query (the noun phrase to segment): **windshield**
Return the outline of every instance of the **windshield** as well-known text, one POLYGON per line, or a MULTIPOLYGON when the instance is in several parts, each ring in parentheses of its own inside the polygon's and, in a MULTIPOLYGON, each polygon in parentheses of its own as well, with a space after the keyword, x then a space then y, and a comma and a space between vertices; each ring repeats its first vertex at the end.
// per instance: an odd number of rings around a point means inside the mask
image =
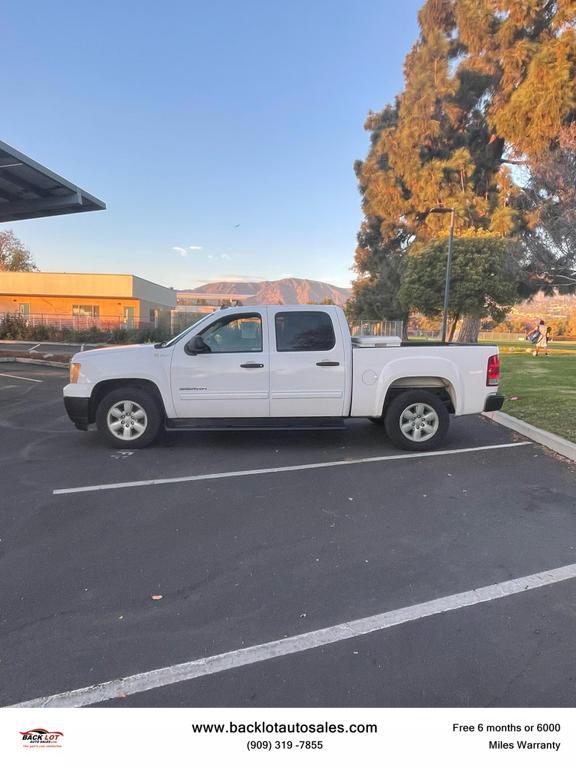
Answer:
POLYGON ((168 341, 163 343, 163 347, 169 347, 173 345, 189 333, 192 329, 198 325, 206 319, 207 315, 205 315, 194 323, 186 328, 177 335, 168 341))

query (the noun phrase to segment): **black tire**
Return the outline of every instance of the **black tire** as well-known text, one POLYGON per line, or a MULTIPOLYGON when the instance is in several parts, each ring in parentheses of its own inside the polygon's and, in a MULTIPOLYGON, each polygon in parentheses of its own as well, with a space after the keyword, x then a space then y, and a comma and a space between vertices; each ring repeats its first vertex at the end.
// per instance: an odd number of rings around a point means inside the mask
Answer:
POLYGON ((105 395, 98 406, 96 414, 96 422, 98 430, 107 443, 113 447, 126 449, 146 447, 156 439, 162 427, 163 421, 163 414, 160 406, 153 395, 142 389, 130 387, 121 387, 105 395), (132 410, 123 404, 132 403, 132 410), (126 434, 126 438, 120 437, 119 433, 126 434), (116 429, 112 428, 115 422, 118 425, 116 429), (115 405, 117 413, 112 413, 115 405))
POLYGON ((444 440, 449 427, 449 415, 445 405, 436 395, 426 390, 413 389, 399 394, 391 401, 386 410, 384 420, 387 436, 394 445, 402 449, 413 451, 430 451, 438 447, 444 440), (432 430, 427 436, 428 429, 432 430))

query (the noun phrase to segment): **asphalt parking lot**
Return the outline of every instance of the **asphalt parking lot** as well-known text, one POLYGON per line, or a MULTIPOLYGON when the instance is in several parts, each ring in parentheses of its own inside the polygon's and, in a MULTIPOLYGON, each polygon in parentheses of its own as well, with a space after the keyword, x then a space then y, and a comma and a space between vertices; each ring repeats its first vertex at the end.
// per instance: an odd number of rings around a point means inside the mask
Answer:
POLYGON ((89 348, 103 346, 98 344, 88 344, 44 342, 12 341, 1 340, 0 343, 0 351, 5 353, 32 352, 47 354, 61 354, 72 355, 83 350, 85 348, 89 348))
POLYGON ((11 705, 93 686, 92 694, 76 694, 66 703, 105 706, 573 706, 576 700, 576 578, 567 577, 534 589, 532 581, 506 597, 500 584, 576 564, 576 467, 480 416, 454 419, 444 451, 424 457, 401 453, 387 442, 380 428, 362 420, 350 421, 343 431, 168 433, 158 445, 142 451, 116 451, 103 444, 96 433, 76 431, 65 414, 60 396, 66 370, 5 362, 0 369, 0 706, 11 705), (493 586, 493 597, 456 606, 451 596, 493 586), (393 624, 390 615, 433 602, 435 607, 393 624), (358 619, 381 616, 367 634, 356 630, 358 619), (178 678, 179 665, 188 665, 188 679, 178 678))

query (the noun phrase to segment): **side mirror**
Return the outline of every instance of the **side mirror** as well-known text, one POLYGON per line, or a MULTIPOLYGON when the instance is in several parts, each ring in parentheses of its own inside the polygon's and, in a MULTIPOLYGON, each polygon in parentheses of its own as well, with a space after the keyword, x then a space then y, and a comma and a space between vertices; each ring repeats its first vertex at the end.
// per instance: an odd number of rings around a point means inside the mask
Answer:
POLYGON ((199 354, 207 353, 212 352, 210 348, 203 340, 200 336, 194 336, 186 343, 185 348, 185 352, 189 355, 193 356, 199 354))

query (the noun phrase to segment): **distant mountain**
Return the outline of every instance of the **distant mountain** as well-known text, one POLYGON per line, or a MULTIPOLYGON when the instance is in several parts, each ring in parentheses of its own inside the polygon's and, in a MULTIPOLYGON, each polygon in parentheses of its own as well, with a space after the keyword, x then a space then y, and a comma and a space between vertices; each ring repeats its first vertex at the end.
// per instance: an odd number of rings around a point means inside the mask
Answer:
POLYGON ((210 293, 227 295, 232 294, 243 294, 249 296, 254 295, 258 290, 262 283, 258 282, 223 282, 225 281, 205 284, 198 288, 178 292, 195 293, 210 293))
POLYGON ((242 301, 245 305, 254 304, 305 304, 320 303, 328 299, 337 305, 342 306, 347 302, 351 294, 350 290, 319 281, 296 278, 286 278, 282 280, 245 283, 241 282, 222 282, 210 283, 186 292, 193 293, 207 293, 227 295, 242 295, 242 301))

